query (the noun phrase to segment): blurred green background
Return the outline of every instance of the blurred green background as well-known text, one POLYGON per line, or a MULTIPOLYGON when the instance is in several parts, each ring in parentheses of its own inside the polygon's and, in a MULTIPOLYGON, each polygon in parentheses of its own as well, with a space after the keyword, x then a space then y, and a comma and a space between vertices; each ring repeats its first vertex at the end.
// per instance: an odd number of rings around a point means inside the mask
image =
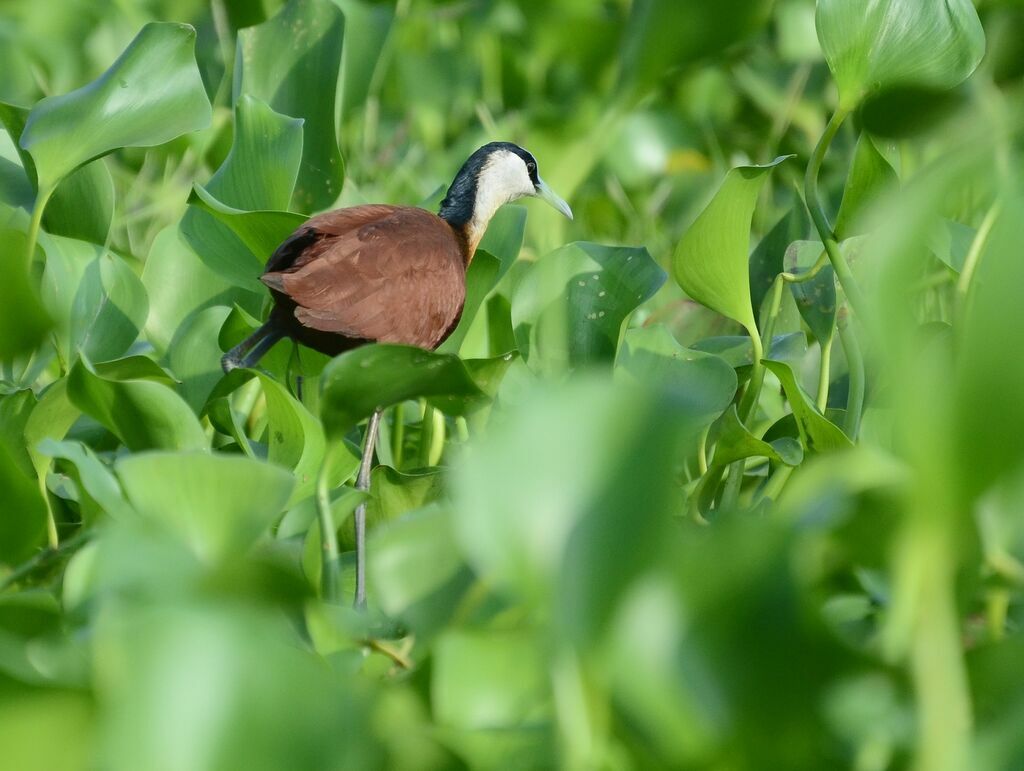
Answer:
POLYGON ((0 296, 0 769, 261 769, 390 768, 1011 769, 1024 767, 1024 302, 1022 154, 1024 7, 1018 0, 821 0, 778 0, 291 0, 3 0, 0 12, 0 296), (542 176, 573 206, 574 222, 530 200, 500 212, 470 273, 467 318, 438 355, 370 348, 332 361, 279 344, 260 373, 221 375, 217 359, 268 310, 256 275, 272 246, 313 211, 374 201, 436 207, 454 173, 473 149, 494 139, 518 142, 536 155, 542 176), (347 597, 352 590, 351 512, 364 496, 352 488, 362 420, 383 399, 388 405, 370 498, 370 612, 328 601, 335 568, 347 597), (809 216, 805 172, 835 111, 848 112, 820 165, 820 199, 863 296, 847 300, 828 263, 814 282, 786 283, 825 254, 809 216), (77 102, 38 102, 103 78, 77 102), (333 519, 340 558, 332 561, 323 523, 333 519), (720 300, 712 281, 724 264, 733 269, 720 300), (35 246, 32 215, 47 200, 35 246))

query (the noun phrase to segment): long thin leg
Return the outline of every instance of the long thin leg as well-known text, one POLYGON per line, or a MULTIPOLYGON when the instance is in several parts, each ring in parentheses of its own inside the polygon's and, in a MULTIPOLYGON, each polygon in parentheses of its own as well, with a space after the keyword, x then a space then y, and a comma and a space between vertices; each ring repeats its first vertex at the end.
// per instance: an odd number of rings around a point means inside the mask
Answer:
MULTIPOLYGON (((365 516, 367 511, 365 501, 356 508, 354 516, 356 551, 356 585, 354 606, 358 609, 364 608, 366 604, 366 546, 365 542, 366 528, 365 516)), ((382 411, 378 409, 372 415, 368 424, 356 486, 357 490, 368 492, 370 488, 370 474, 375 445, 382 411)))

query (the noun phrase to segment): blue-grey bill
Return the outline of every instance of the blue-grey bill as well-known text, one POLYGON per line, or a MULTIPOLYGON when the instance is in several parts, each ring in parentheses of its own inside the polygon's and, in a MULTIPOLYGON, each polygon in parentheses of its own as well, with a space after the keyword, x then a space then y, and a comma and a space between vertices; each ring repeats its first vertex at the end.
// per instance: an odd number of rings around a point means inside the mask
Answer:
POLYGON ((535 196, 545 201, 572 221, 573 217, 571 209, 568 204, 553 191, 543 180, 539 179, 536 188, 535 196))

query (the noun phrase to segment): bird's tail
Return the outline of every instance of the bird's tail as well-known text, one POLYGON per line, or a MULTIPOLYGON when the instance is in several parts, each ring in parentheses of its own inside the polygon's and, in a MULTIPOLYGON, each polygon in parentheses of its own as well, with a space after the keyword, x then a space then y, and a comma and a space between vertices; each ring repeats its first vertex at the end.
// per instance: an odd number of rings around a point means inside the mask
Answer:
POLYGON ((284 335, 274 322, 274 319, 270 319, 239 344, 227 352, 221 359, 222 368, 226 373, 236 368, 249 368, 254 366, 284 335))

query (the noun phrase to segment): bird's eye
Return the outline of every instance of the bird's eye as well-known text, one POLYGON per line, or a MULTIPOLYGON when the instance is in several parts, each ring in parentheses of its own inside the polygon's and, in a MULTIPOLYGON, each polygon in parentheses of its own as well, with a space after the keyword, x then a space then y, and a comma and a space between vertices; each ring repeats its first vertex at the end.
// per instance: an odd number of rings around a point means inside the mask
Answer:
POLYGON ((536 164, 532 161, 527 163, 527 166, 528 172, 532 173, 537 170, 536 169, 536 164))

